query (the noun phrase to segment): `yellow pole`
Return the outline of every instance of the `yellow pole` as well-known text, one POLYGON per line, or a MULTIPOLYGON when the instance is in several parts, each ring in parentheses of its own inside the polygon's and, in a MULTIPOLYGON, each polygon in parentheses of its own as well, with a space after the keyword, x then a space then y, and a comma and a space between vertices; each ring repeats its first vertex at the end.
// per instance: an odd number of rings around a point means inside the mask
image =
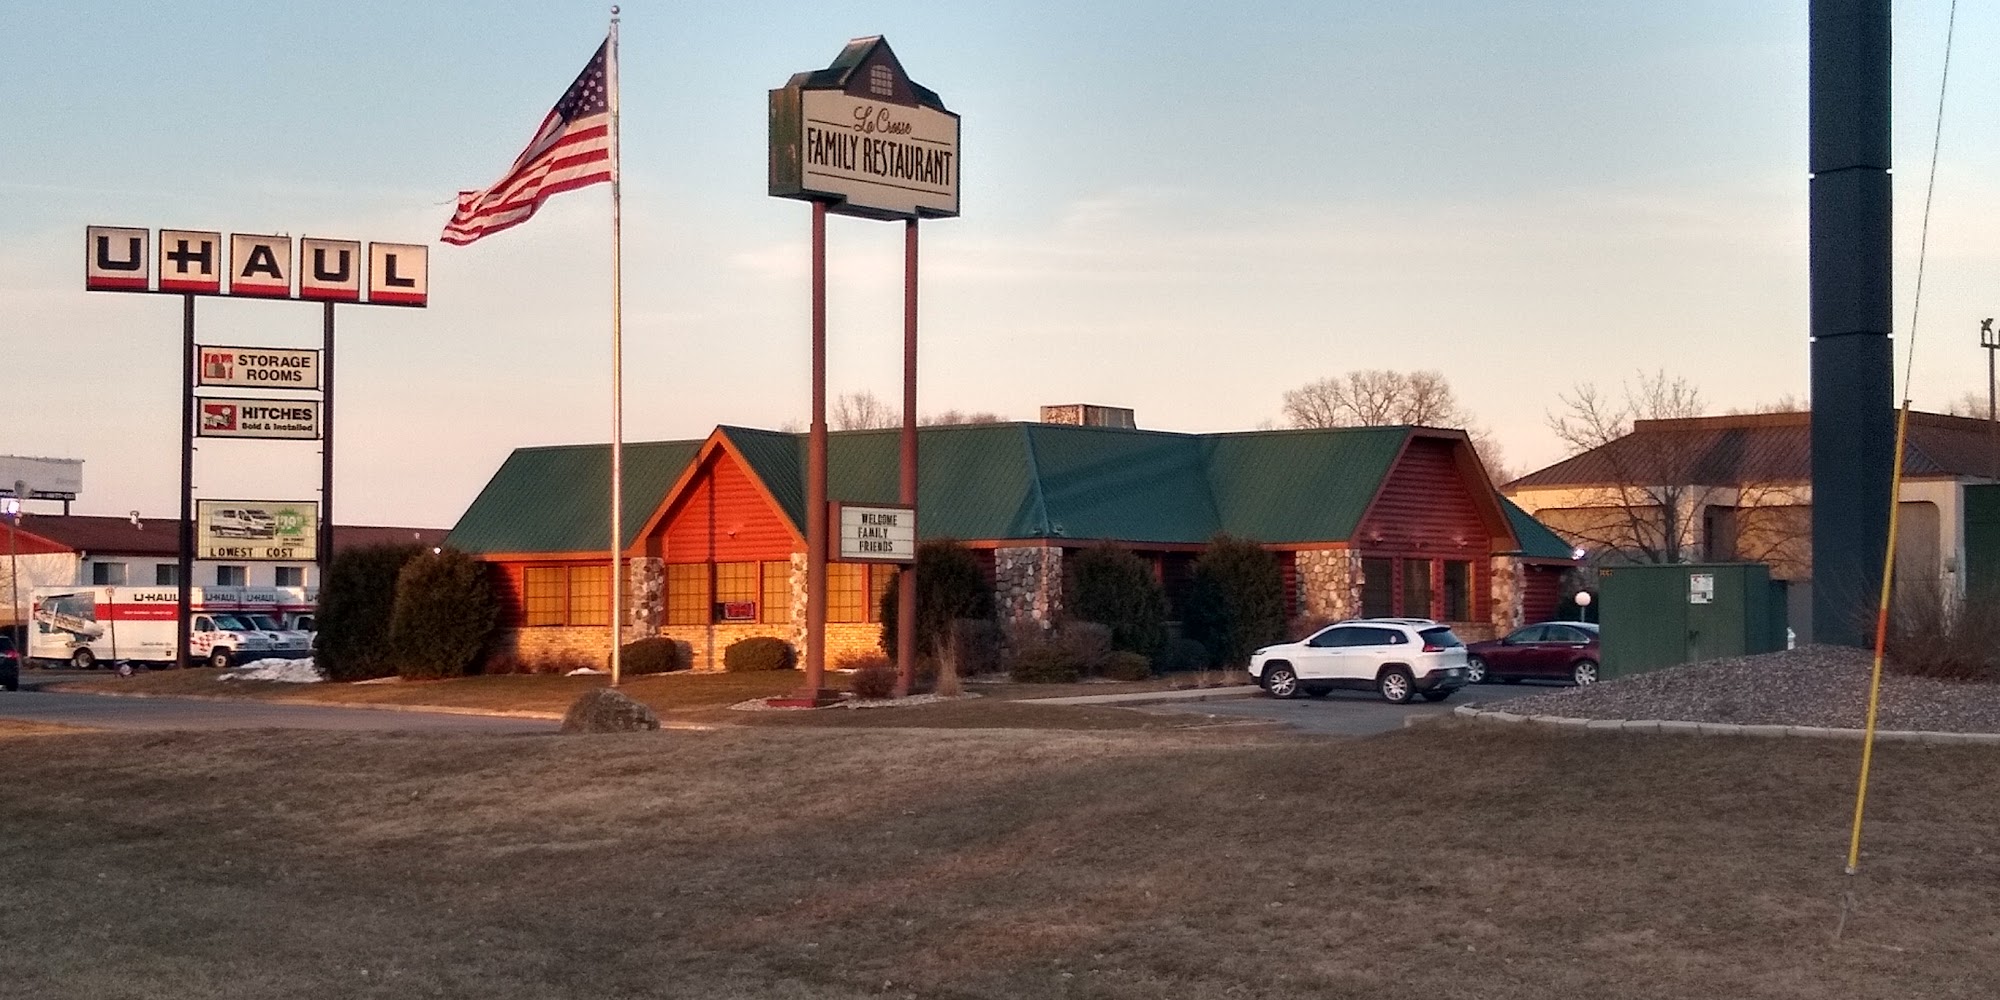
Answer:
POLYGON ((1845 871, 1850 876, 1857 873, 1863 820, 1876 726, 1897 543, 1900 484, 1910 403, 1906 396, 1899 413, 1892 474, 1890 511, 1873 651, 1872 672, 1864 732, 1863 751, 1848 856, 1845 871))

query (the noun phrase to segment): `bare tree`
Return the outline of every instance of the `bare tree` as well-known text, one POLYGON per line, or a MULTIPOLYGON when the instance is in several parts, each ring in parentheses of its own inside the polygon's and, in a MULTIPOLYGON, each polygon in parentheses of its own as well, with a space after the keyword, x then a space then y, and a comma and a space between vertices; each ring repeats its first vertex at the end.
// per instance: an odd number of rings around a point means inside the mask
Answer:
POLYGON ((829 418, 832 428, 837 430, 879 429, 900 426, 901 420, 900 413, 882 401, 871 392, 863 391, 843 393, 836 398, 829 418))
POLYGON ((1986 419, 1989 415, 1989 396, 1986 390, 1968 390, 1951 400, 1946 410, 1949 415, 1986 419))
POLYGON ((1776 400, 1757 403, 1748 407, 1734 408, 1727 411, 1731 415, 1777 413, 1792 413, 1807 412, 1810 407, 1806 401, 1794 393, 1786 393, 1776 400))
POLYGON ((1705 408, 1698 389, 1685 379, 1660 372, 1640 373, 1614 396, 1589 383, 1578 384, 1570 393, 1559 396, 1563 410, 1547 414, 1547 425, 1574 455, 1595 452, 1607 472, 1603 483, 1579 490, 1571 504, 1542 518, 1571 541, 1600 552, 1609 551, 1636 562, 1681 563, 1693 552, 1716 486, 1683 481, 1691 478, 1701 440, 1695 435, 1664 434, 1642 444, 1626 440, 1636 421, 1699 417, 1705 408))
POLYGON ((1400 371, 1369 369, 1321 379, 1283 393, 1283 415, 1289 427, 1300 428, 1412 425, 1464 428, 1491 481, 1497 485, 1510 477, 1504 466, 1502 447, 1489 431, 1475 425, 1471 414, 1460 404, 1444 374, 1433 370, 1400 371))
POLYGON ((933 426, 975 424, 989 424, 1006 422, 1006 418, 999 414, 986 411, 967 412, 954 409, 935 414, 925 415, 919 418, 920 424, 933 426))

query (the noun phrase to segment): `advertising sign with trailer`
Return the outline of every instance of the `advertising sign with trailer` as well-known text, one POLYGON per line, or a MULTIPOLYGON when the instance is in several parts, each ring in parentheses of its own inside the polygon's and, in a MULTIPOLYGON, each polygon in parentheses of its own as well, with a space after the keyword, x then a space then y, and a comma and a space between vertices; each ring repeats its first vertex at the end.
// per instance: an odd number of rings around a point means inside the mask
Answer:
POLYGON ((318 505, 312 501, 199 500, 196 513, 196 558, 205 560, 314 561, 317 557, 318 505))

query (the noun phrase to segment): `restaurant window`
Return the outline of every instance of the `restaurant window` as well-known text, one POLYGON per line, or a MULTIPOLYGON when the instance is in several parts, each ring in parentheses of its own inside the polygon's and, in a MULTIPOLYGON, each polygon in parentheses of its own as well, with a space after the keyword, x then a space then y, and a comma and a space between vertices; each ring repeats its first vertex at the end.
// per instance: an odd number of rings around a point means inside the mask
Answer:
POLYGON ((866 621, 863 605, 866 593, 865 584, 867 565, 856 563, 827 563, 827 618, 828 622, 847 623, 866 621))
POLYGON ((604 626, 610 624, 610 569, 608 565, 596 566, 573 566, 568 569, 567 624, 575 626, 604 626))
POLYGON ((1431 561, 1418 559, 1404 559, 1402 563, 1402 615, 1409 617, 1429 617, 1432 613, 1432 583, 1430 575, 1431 561))
POLYGON ((791 565, 789 561, 769 561, 761 564, 761 595, 760 620, 765 623, 787 623, 791 621, 792 588, 791 583, 791 565))
POLYGON ((523 625, 528 626, 562 625, 564 621, 566 594, 566 573, 564 567, 527 567, 523 569, 522 587, 523 607, 523 625))
POLYGON ((881 609, 884 596, 894 587, 898 566, 889 564, 875 564, 868 567, 870 586, 866 616, 869 621, 882 621, 881 609))
POLYGON ((1473 567, 1469 561, 1446 561, 1443 567, 1443 613, 1445 621, 1462 622, 1473 620, 1472 593, 1473 567))
POLYGON ((1394 615, 1394 561, 1387 558, 1367 557, 1362 560, 1364 578, 1362 600, 1362 617, 1385 617, 1394 615))
POLYGON ((666 566, 666 625, 702 625, 711 622, 712 609, 709 581, 709 563, 671 564, 666 566))
POLYGON ((753 604, 759 600, 761 585, 759 564, 755 562, 716 563, 715 570, 715 592, 714 601, 718 606, 715 610, 716 620, 726 620, 720 605, 729 604, 753 604))

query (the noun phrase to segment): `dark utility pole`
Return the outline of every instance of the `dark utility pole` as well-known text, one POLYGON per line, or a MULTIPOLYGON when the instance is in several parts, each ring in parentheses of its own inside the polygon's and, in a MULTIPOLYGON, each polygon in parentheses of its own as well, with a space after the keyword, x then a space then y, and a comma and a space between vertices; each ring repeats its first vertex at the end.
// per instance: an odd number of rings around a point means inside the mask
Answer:
POLYGON ((1891 0, 1811 0, 1809 11, 1809 202, 1813 616, 1814 640, 1858 647, 1866 643, 1885 552, 1895 429, 1893 388, 1890 133, 1891 0))

